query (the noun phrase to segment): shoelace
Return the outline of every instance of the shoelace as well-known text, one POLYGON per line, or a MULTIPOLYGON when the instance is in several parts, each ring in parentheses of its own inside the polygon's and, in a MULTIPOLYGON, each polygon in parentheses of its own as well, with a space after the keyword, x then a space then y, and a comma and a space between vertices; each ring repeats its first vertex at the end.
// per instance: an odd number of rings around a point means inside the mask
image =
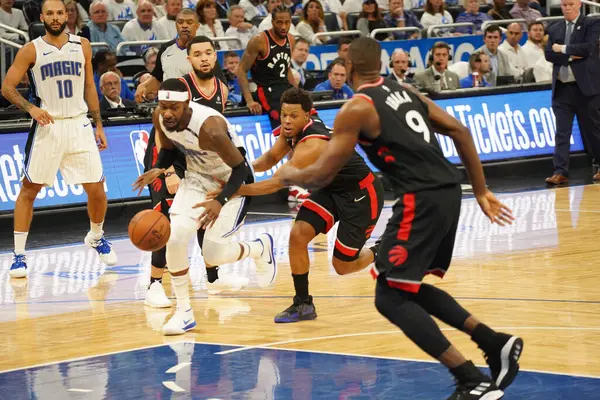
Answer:
POLYGON ((102 237, 95 242, 96 244, 95 249, 101 254, 109 254, 111 250, 111 246, 110 248, 111 243, 107 241, 104 237, 102 237))
POLYGON ((14 263, 17 264, 25 264, 26 260, 26 256, 24 255, 14 255, 14 263))

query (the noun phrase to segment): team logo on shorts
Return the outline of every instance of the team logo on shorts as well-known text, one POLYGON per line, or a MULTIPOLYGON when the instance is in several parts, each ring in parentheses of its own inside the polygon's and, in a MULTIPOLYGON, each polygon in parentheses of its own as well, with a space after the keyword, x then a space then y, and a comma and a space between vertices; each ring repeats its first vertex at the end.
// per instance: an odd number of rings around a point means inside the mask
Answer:
POLYGON ((396 245, 389 251, 388 256, 389 261, 395 266, 399 266, 403 264, 406 260, 408 256, 408 252, 404 247, 400 245, 396 245))
POLYGON ((148 144, 149 139, 149 135, 147 131, 143 130, 136 130, 130 132, 130 140, 138 171, 138 175, 143 174, 144 168, 144 160, 145 154, 148 144))

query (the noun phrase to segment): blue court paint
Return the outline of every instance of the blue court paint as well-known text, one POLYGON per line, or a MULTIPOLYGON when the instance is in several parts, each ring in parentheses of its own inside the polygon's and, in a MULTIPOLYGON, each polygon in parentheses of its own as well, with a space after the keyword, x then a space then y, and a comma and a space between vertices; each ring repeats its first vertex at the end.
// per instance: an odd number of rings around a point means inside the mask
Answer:
MULTIPOLYGON (((429 400, 446 398, 453 392, 453 381, 443 366, 433 363, 273 349, 253 349, 220 356, 214 353, 234 348, 229 346, 186 343, 175 343, 170 345, 131 351, 21 370, 0 374, 0 399, 22 400, 75 399, 290 399, 392 399, 429 400), (175 373, 166 373, 171 367, 191 361, 191 366, 184 366, 175 373), (175 393, 162 383, 180 388, 185 392, 175 393)), ((556 399, 597 399, 600 391, 600 379, 534 372, 522 372, 506 393, 505 399, 549 400, 556 399)))

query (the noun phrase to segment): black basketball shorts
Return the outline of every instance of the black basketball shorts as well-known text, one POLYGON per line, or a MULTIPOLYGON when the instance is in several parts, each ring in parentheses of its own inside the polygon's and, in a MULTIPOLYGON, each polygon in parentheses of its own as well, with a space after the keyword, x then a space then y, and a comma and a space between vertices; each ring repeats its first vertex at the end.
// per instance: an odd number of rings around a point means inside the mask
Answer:
POLYGON ((339 221, 334 251, 334 257, 344 261, 349 262, 357 259, 360 251, 370 237, 382 210, 384 199, 384 191, 382 182, 371 173, 359 183, 361 188, 343 193, 333 193, 323 189, 313 192, 308 199, 304 201, 296 217, 296 221, 304 221, 312 225, 317 234, 326 233, 339 221))
POLYGON ((388 222, 379 248, 375 267, 371 271, 374 278, 383 274, 389 286, 412 293, 418 293, 423 277, 428 274, 433 274, 442 278, 447 271, 451 262, 460 213, 461 201, 462 194, 460 184, 412 193, 406 193, 399 197, 393 208, 393 214, 388 222))
POLYGON ((258 86, 256 93, 256 98, 263 109, 263 112, 268 114, 272 129, 274 129, 280 125, 281 97, 286 90, 292 87, 289 83, 283 83, 280 85, 275 85, 266 87, 258 86))

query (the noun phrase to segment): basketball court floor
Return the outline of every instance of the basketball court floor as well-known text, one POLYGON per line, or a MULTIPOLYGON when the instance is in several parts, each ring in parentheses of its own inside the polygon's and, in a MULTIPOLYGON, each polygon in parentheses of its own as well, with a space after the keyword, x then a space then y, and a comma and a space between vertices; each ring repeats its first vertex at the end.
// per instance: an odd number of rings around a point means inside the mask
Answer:
MULTIPOLYGON (((29 280, 11 280, 8 276, 11 254, 0 253, 0 399, 390 399, 445 399, 454 391, 449 373, 432 361, 375 310, 373 303, 374 283, 367 270, 351 276, 337 276, 329 263, 336 233, 318 237, 311 247, 311 289, 319 316, 315 321, 281 325, 273 324, 273 316, 291 304, 293 286, 289 270, 287 245, 292 218, 284 213, 260 213, 262 220, 244 225, 238 237, 245 240, 267 230, 275 239, 279 267, 273 285, 270 276, 257 275, 251 260, 222 268, 227 272, 246 275, 251 286, 241 291, 207 295, 202 259, 196 244, 190 243, 191 286, 197 329, 179 337, 163 337, 158 330, 173 310, 150 309, 142 303, 148 279, 150 254, 137 250, 125 238, 112 240, 119 257, 118 266, 107 268, 100 264, 95 253, 82 245, 62 245, 28 250, 29 280)), ((525 339, 520 376, 506 392, 505 399, 599 399, 600 387, 600 292, 598 281, 598 243, 600 211, 600 186, 589 185, 546 190, 500 194, 518 218, 512 227, 491 226, 473 199, 464 199, 453 264, 445 279, 426 278, 457 297, 473 314, 498 330, 516 333, 525 339)), ((463 334, 441 324, 451 341, 479 366, 486 363, 475 345, 463 334)), ((391 202, 386 207, 370 242, 381 234, 391 210, 391 202)))

